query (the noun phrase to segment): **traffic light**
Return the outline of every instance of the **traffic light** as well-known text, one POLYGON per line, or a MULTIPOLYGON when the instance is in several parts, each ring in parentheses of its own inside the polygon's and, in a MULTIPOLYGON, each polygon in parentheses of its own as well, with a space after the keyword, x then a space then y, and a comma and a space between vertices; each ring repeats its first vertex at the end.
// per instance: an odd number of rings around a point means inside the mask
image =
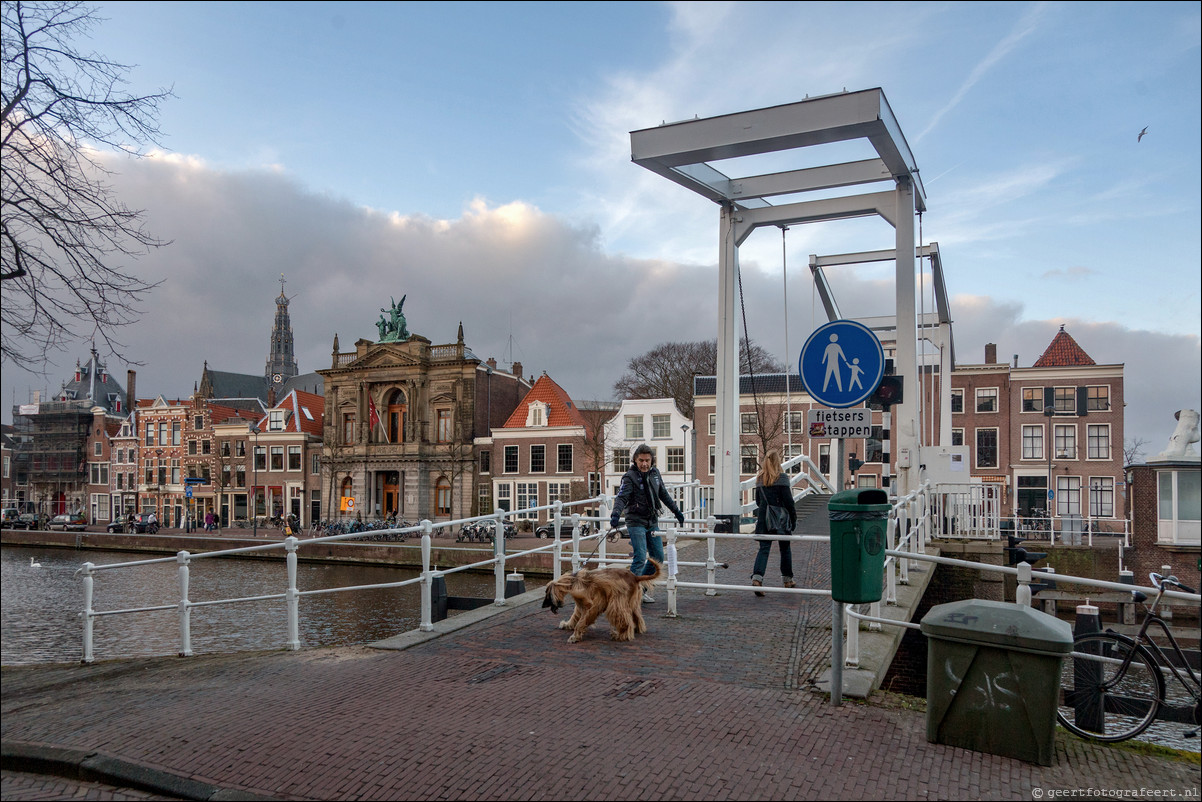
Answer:
POLYGON ((886 410, 893 405, 903 402, 903 376, 885 375, 876 389, 869 399, 868 404, 869 408, 886 410))
POLYGON ((848 463, 849 473, 855 474, 863 465, 865 461, 858 459, 855 452, 849 454, 848 463))

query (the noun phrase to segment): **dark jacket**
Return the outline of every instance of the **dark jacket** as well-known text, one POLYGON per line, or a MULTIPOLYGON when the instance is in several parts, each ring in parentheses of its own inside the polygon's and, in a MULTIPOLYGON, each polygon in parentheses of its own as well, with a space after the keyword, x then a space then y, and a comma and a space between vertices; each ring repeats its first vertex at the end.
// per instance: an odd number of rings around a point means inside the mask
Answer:
POLYGON ((788 513, 789 529, 790 534, 796 527, 796 508, 788 476, 783 472, 771 486, 764 486, 757 483, 755 490, 756 510, 756 517, 755 534, 770 534, 766 523, 767 507, 772 506, 783 508, 788 513))
POLYGON ((648 526, 658 521, 661 500, 672 513, 679 518, 682 514, 666 489, 658 469, 652 466, 646 474, 641 473, 636 466, 632 465, 623 478, 611 516, 611 520, 619 518, 625 512, 626 523, 641 526, 648 526))

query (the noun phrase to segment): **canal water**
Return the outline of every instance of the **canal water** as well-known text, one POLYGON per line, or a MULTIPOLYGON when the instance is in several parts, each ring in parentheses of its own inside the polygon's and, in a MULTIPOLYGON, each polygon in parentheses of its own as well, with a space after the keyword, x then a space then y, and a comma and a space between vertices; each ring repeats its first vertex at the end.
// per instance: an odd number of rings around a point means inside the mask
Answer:
MULTIPOLYGON (((79 661, 82 657, 83 582, 76 572, 85 561, 103 565, 158 557, 136 553, 4 546, 0 551, 0 620, 0 662, 6 666, 79 661)), ((418 628, 420 621, 420 591, 417 585, 396 588, 353 591, 301 597, 299 627, 302 648, 358 644, 379 640, 418 628)), ((284 599, 195 607, 191 613, 192 653, 200 654, 284 648, 288 637, 284 599)), ((95 618, 93 655, 95 660, 176 655, 180 649, 179 616, 175 609, 95 618)), ((281 593, 287 589, 286 565, 282 560, 217 559, 192 561, 189 598, 193 602, 281 593)), ((95 575, 93 609, 99 611, 178 604, 178 565, 171 563, 100 572, 95 575)), ((412 569, 360 565, 298 563, 297 587, 300 591, 403 581, 419 575, 412 569)), ((449 595, 494 598, 494 576, 461 572, 446 576, 449 595)))

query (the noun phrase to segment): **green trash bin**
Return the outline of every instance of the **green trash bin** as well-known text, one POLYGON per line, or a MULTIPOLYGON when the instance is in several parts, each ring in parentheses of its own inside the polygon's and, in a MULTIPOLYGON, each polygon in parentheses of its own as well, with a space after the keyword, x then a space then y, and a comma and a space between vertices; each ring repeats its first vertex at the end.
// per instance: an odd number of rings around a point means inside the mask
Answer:
POLYGON ((830 521, 831 587, 833 600, 837 602, 860 604, 880 601, 882 597, 887 523, 891 505, 885 491, 878 489, 861 489, 840 492, 833 495, 828 503, 830 521))
POLYGON ((1069 623, 1024 605, 973 599, 934 606, 921 620, 921 630, 928 639, 927 692, 927 741, 1010 757, 1049 767, 1053 763, 1056 714, 1060 685, 1061 660, 1072 651, 1073 633, 1069 623))

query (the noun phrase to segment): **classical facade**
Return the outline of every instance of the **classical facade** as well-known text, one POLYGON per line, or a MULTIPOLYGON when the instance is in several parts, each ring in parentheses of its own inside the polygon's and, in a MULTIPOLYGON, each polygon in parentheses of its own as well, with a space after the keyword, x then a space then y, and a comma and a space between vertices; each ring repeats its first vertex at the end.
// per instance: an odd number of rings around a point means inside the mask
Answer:
POLYGON ((428 338, 408 332, 400 306, 394 303, 390 315, 379 320, 380 341, 358 339, 352 352, 342 352, 335 334, 331 368, 318 372, 324 379, 324 423, 321 495, 327 518, 348 517, 446 520, 473 516, 480 506, 474 491, 479 473, 474 438, 489 435, 494 427, 502 426, 531 385, 521 378, 521 363, 514 363, 512 372, 497 370, 495 362, 483 363, 465 344, 460 324, 457 342, 435 346, 428 338))

